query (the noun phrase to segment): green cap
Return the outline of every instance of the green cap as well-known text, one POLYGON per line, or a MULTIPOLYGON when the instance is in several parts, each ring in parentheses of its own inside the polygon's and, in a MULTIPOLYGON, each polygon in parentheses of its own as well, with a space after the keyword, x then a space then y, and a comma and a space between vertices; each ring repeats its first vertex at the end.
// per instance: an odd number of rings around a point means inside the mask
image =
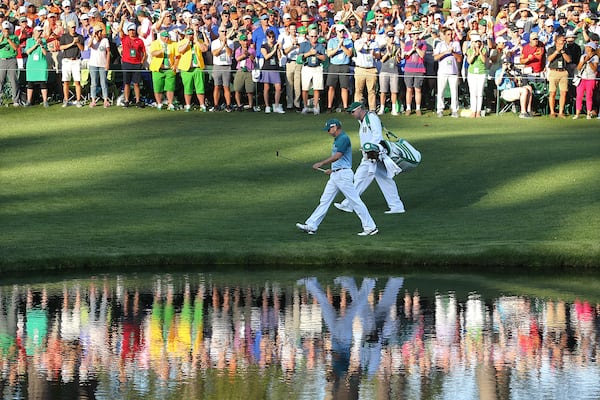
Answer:
POLYGON ((297 32, 300 34, 306 34, 307 32, 307 28, 304 26, 300 26, 299 28, 298 26, 297 32))
POLYGON ((379 146, 375 144, 367 142, 367 143, 364 144, 362 148, 364 152, 370 152, 374 151, 379 152, 380 150, 379 146))
POLYGON ((241 41, 243 41, 247 40, 247 36, 245 34, 241 34, 239 37, 240 42, 241 41))
POLYGON ((169 33, 166 31, 162 31, 160 34, 161 37, 169 37, 169 33))
POLYGON ((487 26, 487 21, 485 19, 481 19, 480 21, 479 19, 479 25, 482 26, 487 26))
POLYGON ((353 112, 357 109, 360 108, 364 107, 363 106, 362 102, 355 101, 357 102, 353 102, 346 110, 348 112, 353 112))
POLYGON ((191 29, 187 29, 185 32, 186 35, 193 35, 194 33, 195 32, 191 29))
POLYGON ((323 128, 324 131, 329 131, 329 129, 335 126, 336 127, 341 127, 342 125, 342 123, 337 119, 333 118, 328 120, 323 128))

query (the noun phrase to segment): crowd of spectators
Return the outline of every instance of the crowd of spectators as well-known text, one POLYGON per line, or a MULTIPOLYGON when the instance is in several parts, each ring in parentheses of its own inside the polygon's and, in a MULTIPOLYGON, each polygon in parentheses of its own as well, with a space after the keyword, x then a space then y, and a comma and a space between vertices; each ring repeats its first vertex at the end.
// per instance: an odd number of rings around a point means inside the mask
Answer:
POLYGON ((51 0, 39 5, 22 0, 0 0, 0 85, 15 106, 33 104, 35 88, 41 88, 41 103, 47 108, 49 92, 56 86, 62 93, 62 105, 83 106, 82 74, 90 71, 89 106, 94 107, 101 97, 105 108, 114 103, 107 86, 118 82, 119 105, 145 107, 145 93, 155 107, 175 110, 177 101, 189 112, 196 101, 201 111, 259 111, 261 102, 266 113, 302 112, 316 114, 344 109, 353 101, 364 101, 371 111, 422 115, 423 108, 434 110, 441 118, 448 103, 451 117, 459 117, 459 107, 471 109, 463 115, 478 118, 506 103, 520 107, 520 118, 531 118, 536 112, 564 119, 567 113, 578 119, 584 108, 588 120, 596 116, 599 106, 597 80, 599 28, 597 3, 555 0, 516 0, 485 2, 461 0, 374 0, 231 0, 51 0), (24 81, 27 87, 25 99, 19 94, 24 81), (10 83, 10 95, 4 84, 10 83))

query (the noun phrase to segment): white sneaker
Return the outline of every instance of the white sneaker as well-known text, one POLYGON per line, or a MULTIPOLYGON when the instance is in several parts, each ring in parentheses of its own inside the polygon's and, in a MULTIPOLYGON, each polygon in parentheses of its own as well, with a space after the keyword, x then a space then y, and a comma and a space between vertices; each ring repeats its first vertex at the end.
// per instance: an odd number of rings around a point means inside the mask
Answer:
POLYGON ((284 114, 285 112, 285 110, 284 110, 282 105, 280 104, 276 105, 275 104, 274 111, 275 112, 280 114, 284 114))
POLYGON ((157 109, 160 110, 161 110, 163 105, 162 103, 158 103, 156 106, 157 109))
POLYGON ((267 106, 265 108, 265 113, 271 113, 271 107, 267 106))
POLYGON ((344 203, 334 203, 334 206, 338 209, 342 211, 350 213, 353 212, 353 209, 348 206, 343 204, 344 203))
POLYGON ((377 114, 380 115, 384 115, 385 111, 385 107, 381 105, 380 104, 377 114))
POLYGON ((175 110, 175 106, 173 104, 169 104, 167 108, 169 112, 170 111, 174 111, 175 110))
POLYGON ((392 209, 385 211, 385 214, 398 214, 405 213, 405 209, 392 209))
POLYGON ((301 112, 301 114, 307 114, 309 111, 310 110, 306 107, 304 107, 301 112))
POLYGON ((319 115, 320 113, 320 108, 321 107, 318 106, 314 107, 313 112, 314 115, 319 115))
POLYGON ((376 235, 378 232, 378 228, 375 227, 370 229, 365 229, 365 230, 357 234, 359 236, 369 236, 376 235))
POLYGON ((300 230, 310 235, 312 235, 316 234, 316 231, 311 229, 310 228, 308 225, 299 223, 296 223, 296 227, 300 230))
POLYGON ((68 102, 66 101, 64 101, 62 105, 63 109, 64 108, 68 107, 68 102))
POLYGON ((74 103, 77 108, 82 108, 82 105, 80 101, 77 101, 74 103))
POLYGON ((200 106, 201 112, 207 112, 207 108, 206 105, 202 105, 200 106))
POLYGON ((398 108, 396 104, 395 103, 392 107, 391 115, 393 116, 397 116, 398 114, 398 108))

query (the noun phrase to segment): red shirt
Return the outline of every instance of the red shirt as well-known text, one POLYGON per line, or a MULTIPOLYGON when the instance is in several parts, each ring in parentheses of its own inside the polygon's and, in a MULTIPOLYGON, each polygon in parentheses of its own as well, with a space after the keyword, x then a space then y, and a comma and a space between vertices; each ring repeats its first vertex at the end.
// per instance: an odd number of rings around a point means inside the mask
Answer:
POLYGON ((133 39, 128 36, 121 36, 122 49, 122 53, 121 57, 123 62, 131 64, 142 64, 144 59, 145 53, 145 47, 144 43, 141 38, 137 37, 133 38, 133 39))
POLYGON ((539 73, 543 71, 544 67, 544 56, 545 50, 543 46, 531 46, 531 44, 527 44, 522 48, 521 62, 527 67, 531 67, 534 73, 539 73))

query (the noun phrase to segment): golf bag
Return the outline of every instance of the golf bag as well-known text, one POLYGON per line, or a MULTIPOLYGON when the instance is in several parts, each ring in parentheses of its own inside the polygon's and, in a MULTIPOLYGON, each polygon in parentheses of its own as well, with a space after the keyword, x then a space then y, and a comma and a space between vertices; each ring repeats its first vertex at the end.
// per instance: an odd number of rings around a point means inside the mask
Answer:
POLYGON ((388 155, 403 172, 407 172, 418 166, 421 161, 421 153, 405 140, 398 137, 390 131, 384 128, 386 136, 388 140, 381 141, 380 145, 386 149, 388 155))

